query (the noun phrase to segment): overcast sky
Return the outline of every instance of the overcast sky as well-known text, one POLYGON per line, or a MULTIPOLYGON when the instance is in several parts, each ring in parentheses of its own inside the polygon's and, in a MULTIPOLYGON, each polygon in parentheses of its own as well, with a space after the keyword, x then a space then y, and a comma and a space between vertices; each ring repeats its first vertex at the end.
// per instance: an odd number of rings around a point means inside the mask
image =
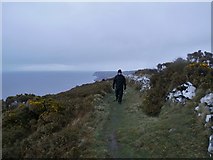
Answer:
POLYGON ((3 47, 3 71, 10 71, 20 70, 27 71, 72 70, 89 70, 93 71, 102 70, 116 70, 120 68, 124 70, 132 70, 144 68, 154 68, 157 64, 174 60, 179 57, 186 58, 187 53, 193 52, 200 49, 204 51, 210 51, 211 47, 211 3, 207 2, 203 3, 199 2, 183 3, 178 2, 174 3, 163 2, 161 3, 96 3, 50 3, 3 3, 2 9, 3 47))

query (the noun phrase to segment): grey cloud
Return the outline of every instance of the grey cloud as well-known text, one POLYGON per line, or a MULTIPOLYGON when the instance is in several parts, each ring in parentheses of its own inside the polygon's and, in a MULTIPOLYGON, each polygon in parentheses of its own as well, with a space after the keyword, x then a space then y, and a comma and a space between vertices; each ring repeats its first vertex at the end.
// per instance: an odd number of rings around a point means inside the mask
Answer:
POLYGON ((193 52, 198 49, 210 50, 211 27, 210 22, 211 12, 210 3, 177 3, 3 3, 3 67, 13 69, 19 66, 24 67, 31 66, 46 65, 55 66, 55 64, 59 66, 75 66, 79 69, 98 70, 110 70, 114 69, 120 65, 128 69, 148 67, 152 67, 161 62, 172 60, 177 57, 184 56, 189 52, 193 52))

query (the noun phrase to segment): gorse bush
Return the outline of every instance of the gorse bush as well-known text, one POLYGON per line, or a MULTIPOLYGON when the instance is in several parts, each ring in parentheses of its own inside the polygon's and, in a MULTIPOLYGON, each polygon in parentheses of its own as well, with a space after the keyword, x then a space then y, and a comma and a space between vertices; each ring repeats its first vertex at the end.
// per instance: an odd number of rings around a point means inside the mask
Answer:
POLYGON ((98 82, 91 84, 84 85, 71 89, 71 90, 54 95, 48 95, 41 97, 33 95, 25 95, 10 97, 5 105, 5 110, 3 113, 3 124, 2 128, 3 132, 3 140, 2 144, 3 148, 3 158, 78 158, 85 150, 89 136, 88 128, 84 127, 91 117, 95 104, 94 99, 95 95, 100 95, 101 98, 108 93, 112 92, 111 85, 112 81, 105 81, 103 82, 98 82), (9 107, 13 102, 17 102, 15 107, 9 107))
POLYGON ((13 96, 9 96, 6 100, 5 104, 5 108, 3 108, 3 111, 7 109, 17 107, 18 104, 21 103, 25 103, 30 99, 32 99, 36 97, 34 94, 21 94, 19 95, 13 96))
POLYGON ((27 101, 27 104, 26 105, 30 108, 28 109, 38 115, 40 115, 42 113, 46 111, 47 112, 57 112, 62 110, 62 109, 59 104, 52 99, 51 98, 47 99, 43 98, 41 98, 34 100, 34 99, 27 101))
POLYGON ((158 73, 152 75, 151 80, 151 89, 146 92, 143 101, 144 106, 143 108, 146 114, 153 116, 157 116, 160 112, 161 108, 164 104, 166 99, 166 95, 173 89, 182 84, 188 81, 189 81, 198 88, 201 87, 207 89, 213 89, 213 73, 212 64, 210 63, 212 59, 209 53, 207 58, 206 56, 205 58, 205 54, 201 54, 199 50, 199 54, 195 56, 191 56, 189 53, 187 60, 185 60, 181 58, 176 59, 174 62, 170 62, 162 64, 158 64, 158 73))
POLYGON ((186 81, 186 77, 183 71, 187 63, 185 60, 181 60, 179 59, 172 63, 167 63, 167 68, 166 68, 163 70, 159 70, 159 72, 155 74, 151 77, 151 89, 146 92, 144 97, 145 97, 144 101, 143 102, 144 107, 143 108, 146 114, 153 116, 157 116, 160 112, 161 108, 163 105, 165 101, 165 98, 169 90, 170 90, 186 81))
POLYGON ((191 81, 194 85, 198 86, 206 84, 206 88, 212 88, 213 84, 213 69, 205 63, 190 63, 185 67, 185 71, 190 82, 191 81))
POLYGON ((14 143, 15 142, 20 141, 28 136, 32 132, 31 127, 32 127, 30 123, 33 120, 37 121, 43 113, 50 114, 48 113, 59 111, 60 109, 59 104, 53 100, 51 99, 47 99, 45 104, 45 99, 41 98, 43 97, 37 97, 35 100, 35 96, 33 99, 27 101, 27 103, 20 103, 19 106, 13 109, 10 109, 4 112, 3 115, 2 125, 3 133, 3 147, 8 147, 14 143))
POLYGON ((136 75, 141 76, 146 74, 151 75, 155 74, 159 71, 156 69, 141 69, 143 70, 139 70, 135 72, 136 75))

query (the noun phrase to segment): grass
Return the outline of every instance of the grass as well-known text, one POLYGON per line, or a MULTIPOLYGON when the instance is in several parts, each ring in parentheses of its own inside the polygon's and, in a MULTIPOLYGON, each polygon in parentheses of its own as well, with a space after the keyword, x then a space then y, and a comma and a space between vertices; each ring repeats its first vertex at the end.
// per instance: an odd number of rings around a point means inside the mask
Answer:
POLYGON ((41 99, 50 99, 50 101, 45 101, 48 110, 42 110, 37 118, 33 118, 28 115, 28 111, 25 106, 21 106, 15 109, 11 109, 3 113, 3 158, 117 158, 196 158, 208 158, 207 151, 209 133, 204 127, 194 112, 194 103, 189 103, 184 106, 178 105, 171 103, 166 103, 162 108, 158 117, 151 117, 143 113, 143 108, 142 104, 143 96, 140 92, 133 87, 129 85, 125 94, 121 105, 114 101, 115 97, 111 89, 112 81, 105 81, 74 88, 74 89, 54 95, 50 95, 38 98, 31 103, 36 106, 42 107, 41 99))
POLYGON ((147 141, 151 134, 153 144, 146 145, 146 151, 151 149, 152 153, 152 157, 163 157, 172 158, 176 157, 181 158, 199 158, 197 157, 203 158, 208 157, 207 153, 208 135, 203 126, 199 123, 197 118, 194 113, 192 108, 185 106, 181 106, 172 104, 168 105, 168 103, 162 110, 157 121, 151 124, 146 129, 150 131, 142 137, 142 141, 147 141))
POLYGON ((105 97, 104 102, 108 111, 108 116, 107 121, 103 122, 101 127, 95 130, 93 144, 89 145, 90 150, 93 150, 88 157, 95 157, 104 158, 108 157, 119 158, 207 158, 208 156, 207 152, 208 138, 209 133, 205 129, 196 116, 194 112, 194 108, 189 105, 188 106, 184 106, 168 103, 162 107, 162 110, 158 117, 150 117, 143 113, 139 102, 141 98, 140 93, 131 88, 128 88, 122 105, 118 105, 114 100, 114 95, 112 94, 105 97), (114 133, 117 145, 116 149, 112 148, 110 137, 114 133))

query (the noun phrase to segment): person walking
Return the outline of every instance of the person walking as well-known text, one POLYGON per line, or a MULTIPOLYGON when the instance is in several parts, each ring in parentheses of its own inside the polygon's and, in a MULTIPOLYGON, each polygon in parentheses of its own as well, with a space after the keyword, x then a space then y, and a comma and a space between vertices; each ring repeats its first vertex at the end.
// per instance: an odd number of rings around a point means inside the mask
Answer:
POLYGON ((117 100, 119 104, 121 104, 123 95, 123 90, 126 90, 126 80, 124 76, 123 77, 121 69, 119 69, 116 76, 114 77, 113 82, 113 89, 115 89, 116 102, 117 100))

